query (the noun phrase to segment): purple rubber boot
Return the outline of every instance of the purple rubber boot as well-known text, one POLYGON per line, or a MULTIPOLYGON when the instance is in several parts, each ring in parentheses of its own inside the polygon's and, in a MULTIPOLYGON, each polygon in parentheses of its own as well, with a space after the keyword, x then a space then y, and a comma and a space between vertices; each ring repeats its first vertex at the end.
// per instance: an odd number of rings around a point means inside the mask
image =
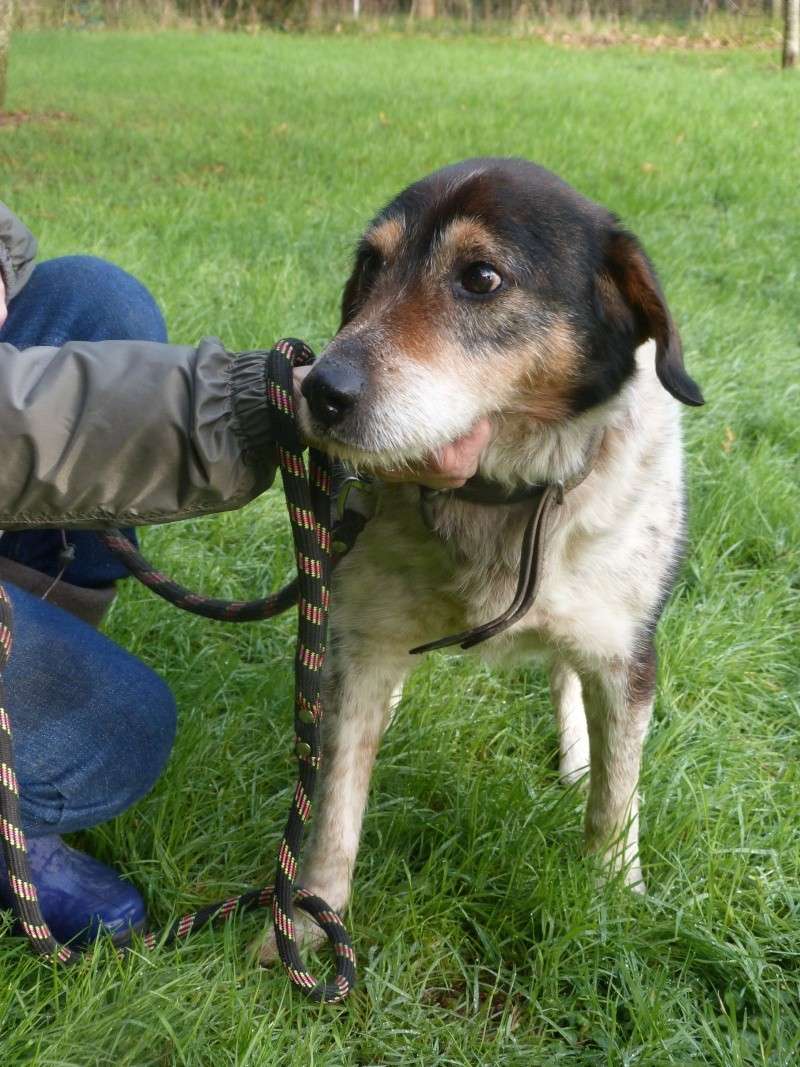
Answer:
MULTIPOLYGON (((112 869, 86 854, 71 848, 57 834, 26 839, 33 883, 36 885, 42 914, 58 942, 85 945, 102 935, 109 935, 115 944, 122 945, 129 941, 132 934, 145 928, 146 912, 142 897, 134 887, 125 881, 112 869)), ((5 863, 0 857, 0 906, 12 907, 12 897, 5 863)))

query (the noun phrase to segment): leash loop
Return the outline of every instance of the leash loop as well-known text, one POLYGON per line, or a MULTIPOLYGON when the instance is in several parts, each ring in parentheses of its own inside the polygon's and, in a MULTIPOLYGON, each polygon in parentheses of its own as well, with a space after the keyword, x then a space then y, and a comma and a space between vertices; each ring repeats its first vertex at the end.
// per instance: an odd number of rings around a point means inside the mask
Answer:
POLYGON ((355 982, 355 955, 342 919, 319 898, 301 891, 295 899, 295 882, 306 822, 309 816, 322 754, 321 737, 322 705, 320 695, 321 671, 325 660, 331 569, 331 475, 329 458, 315 449, 310 449, 308 474, 303 459, 304 444, 300 438, 294 412, 292 367, 313 361, 313 353, 300 341, 286 340, 279 342, 267 357, 268 397, 273 409, 273 425, 298 565, 299 606, 295 669, 295 731, 297 739, 298 782, 279 851, 273 903, 273 924, 279 955, 291 980, 311 998, 333 1004, 345 998, 355 982), (307 969, 298 951, 294 913, 295 900, 323 927, 336 953, 336 974, 333 982, 318 981, 307 969))
MULTIPOLYGON (((298 601, 298 631, 295 661, 294 723, 298 764, 298 780, 280 848, 274 886, 257 888, 189 914, 173 923, 162 939, 165 944, 179 940, 213 920, 226 919, 243 910, 270 906, 279 955, 292 982, 313 1000, 334 1004, 346 998, 356 981, 355 952, 340 916, 320 898, 297 886, 296 879, 305 826, 310 817, 321 756, 321 672, 325 661, 331 568, 331 468, 326 455, 311 449, 308 472, 302 455, 305 449, 295 420, 292 367, 312 363, 315 354, 301 341, 285 338, 268 354, 265 385, 292 531, 298 574, 297 580, 271 597, 248 602, 218 600, 193 594, 153 568, 118 530, 100 535, 102 541, 128 565, 133 574, 151 590, 184 610, 222 621, 240 622, 271 617, 298 601), (336 969, 333 981, 318 980, 307 968, 298 950, 294 907, 302 908, 324 930, 334 950, 336 969)), ((27 847, 21 823, 18 782, 15 775, 10 716, 4 705, 2 678, 12 645, 12 608, 6 592, 0 584, 0 839, 14 897, 17 917, 34 951, 69 966, 84 954, 57 942, 42 917, 27 858, 27 847)), ((160 943, 157 934, 147 933, 142 941, 150 949, 160 943)))

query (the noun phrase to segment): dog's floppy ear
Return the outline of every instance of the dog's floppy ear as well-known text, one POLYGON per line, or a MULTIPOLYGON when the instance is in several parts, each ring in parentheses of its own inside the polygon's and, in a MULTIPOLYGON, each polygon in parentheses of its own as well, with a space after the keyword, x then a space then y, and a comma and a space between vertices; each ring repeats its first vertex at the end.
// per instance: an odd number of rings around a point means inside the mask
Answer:
POLYGON ((632 320, 636 346, 652 338, 656 344, 656 372, 661 383, 669 393, 684 404, 698 407, 705 402, 700 389, 685 370, 680 336, 668 308, 654 269, 638 240, 625 230, 615 226, 609 237, 597 287, 598 297, 607 321, 619 320, 623 316, 629 324, 632 320))

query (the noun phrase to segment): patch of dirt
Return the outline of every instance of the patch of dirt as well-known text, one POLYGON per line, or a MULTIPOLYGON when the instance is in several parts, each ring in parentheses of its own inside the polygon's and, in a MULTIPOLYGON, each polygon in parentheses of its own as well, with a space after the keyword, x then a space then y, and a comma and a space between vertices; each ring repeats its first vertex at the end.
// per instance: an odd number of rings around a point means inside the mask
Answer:
MULTIPOLYGON (((544 28, 536 28, 531 31, 532 35, 550 44, 560 44, 576 48, 596 48, 623 45, 633 45, 649 51, 658 51, 667 49, 693 51, 720 51, 728 49, 742 47, 745 42, 733 36, 716 36, 708 34, 697 36, 665 34, 649 35, 611 29, 600 31, 555 31, 544 28)), ((766 41, 747 41, 747 47, 763 50, 771 50, 778 47, 775 43, 766 41)))
POLYGON ((491 984, 485 985, 481 983, 478 988, 476 998, 474 989, 468 989, 463 981, 457 980, 445 987, 434 987, 425 989, 422 994, 423 1001, 437 1006, 465 1018, 473 1017, 481 1011, 485 1014, 487 1027, 493 1031, 502 1025, 511 1033, 519 1027, 527 1005, 520 996, 511 995, 497 988, 493 978, 491 984))
POLYGON ((51 122, 73 122, 78 120, 76 116, 64 111, 33 112, 27 111, 13 111, 9 112, 0 112, 0 127, 9 127, 16 128, 28 122, 38 123, 51 122))

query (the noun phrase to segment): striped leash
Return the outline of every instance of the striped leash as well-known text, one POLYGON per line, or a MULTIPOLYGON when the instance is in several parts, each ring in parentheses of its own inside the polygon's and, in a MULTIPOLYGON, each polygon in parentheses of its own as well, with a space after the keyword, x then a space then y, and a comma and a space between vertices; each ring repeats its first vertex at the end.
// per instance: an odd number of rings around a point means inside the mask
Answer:
MULTIPOLYGON (((356 961, 349 935, 339 915, 322 900, 297 886, 296 878, 306 823, 310 817, 321 756, 321 719, 320 677, 325 658, 331 560, 331 476, 329 460, 323 453, 310 449, 308 472, 303 457, 304 448, 294 416, 292 367, 312 363, 314 354, 302 341, 284 339, 270 351, 267 362, 265 386, 292 532, 297 568, 297 581, 270 597, 250 602, 217 600, 193 594, 153 568, 118 530, 100 535, 105 544, 127 564, 136 578, 181 609, 222 621, 243 622, 272 617, 298 602, 298 629, 295 662, 294 724, 298 779, 284 834, 280 843, 274 886, 257 888, 189 914, 174 922, 164 934, 146 933, 142 942, 149 948, 179 940, 214 920, 226 920, 240 911, 270 907, 279 955, 292 982, 313 1000, 331 1003, 342 1002, 356 983, 356 961), (333 948, 336 967, 333 981, 322 981, 310 973, 300 955, 296 937, 295 906, 309 914, 325 932, 333 948)), ((20 924, 36 954, 70 965, 79 959, 83 953, 56 941, 42 916, 30 872, 20 814, 19 789, 14 767, 11 724, 1 680, 12 645, 12 613, 9 598, 0 584, 0 839, 20 924)))

